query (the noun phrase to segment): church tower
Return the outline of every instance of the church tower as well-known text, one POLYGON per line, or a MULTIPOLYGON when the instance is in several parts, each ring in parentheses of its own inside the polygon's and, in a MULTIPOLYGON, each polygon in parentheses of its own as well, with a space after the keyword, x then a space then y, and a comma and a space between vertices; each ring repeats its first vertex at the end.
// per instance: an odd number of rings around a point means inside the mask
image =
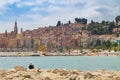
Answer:
POLYGON ((23 30, 21 27, 21 32, 22 34, 23 30))
POLYGON ((15 36, 18 32, 17 22, 15 20, 14 32, 15 36))
POLYGON ((5 37, 7 37, 8 36, 7 31, 6 29, 5 31, 5 37))

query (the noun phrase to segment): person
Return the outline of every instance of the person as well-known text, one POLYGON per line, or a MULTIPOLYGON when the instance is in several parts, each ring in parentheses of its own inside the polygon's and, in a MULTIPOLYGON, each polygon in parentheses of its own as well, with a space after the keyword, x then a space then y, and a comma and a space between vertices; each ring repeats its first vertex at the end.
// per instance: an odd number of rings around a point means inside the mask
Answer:
POLYGON ((34 67, 34 66, 31 62, 28 67, 30 68, 28 69, 33 69, 34 67))

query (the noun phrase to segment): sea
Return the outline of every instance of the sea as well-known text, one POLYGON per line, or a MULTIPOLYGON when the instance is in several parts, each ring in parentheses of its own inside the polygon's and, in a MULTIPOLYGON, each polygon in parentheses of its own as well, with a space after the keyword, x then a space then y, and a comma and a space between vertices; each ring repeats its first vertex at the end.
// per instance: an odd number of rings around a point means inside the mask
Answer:
POLYGON ((36 56, 34 57, 0 57, 0 69, 12 69, 16 66, 22 66, 26 68, 28 68, 28 65, 31 63, 33 63, 35 67, 43 69, 53 69, 57 68, 64 69, 69 69, 67 70, 71 69, 84 70, 97 70, 102 69, 111 70, 115 70, 120 71, 120 57, 118 56, 36 56))

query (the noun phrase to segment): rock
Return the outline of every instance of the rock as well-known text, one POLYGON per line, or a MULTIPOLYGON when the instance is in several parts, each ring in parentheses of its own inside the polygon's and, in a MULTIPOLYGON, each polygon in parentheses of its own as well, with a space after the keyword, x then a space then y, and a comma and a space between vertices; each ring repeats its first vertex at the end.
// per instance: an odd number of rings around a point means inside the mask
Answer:
POLYGON ((119 76, 114 79, 116 80, 120 80, 120 76, 119 76))
POLYGON ((24 80, 26 78, 22 77, 15 77, 11 80, 24 80))
POLYGON ((77 76, 76 74, 72 74, 69 78, 69 80, 76 80, 77 76))
POLYGON ((69 74, 69 71, 68 71, 64 69, 55 69, 50 72, 55 73, 62 75, 61 76, 69 74))
POLYGON ((53 80, 49 77, 45 77, 45 80, 53 80))
POLYGON ((30 78, 31 76, 28 72, 24 71, 18 71, 19 76, 27 78, 30 78))
POLYGON ((85 76, 80 75, 75 79, 78 80, 85 80, 84 77, 85 76))
POLYGON ((84 78, 87 79, 88 78, 89 79, 93 77, 94 75, 93 76, 91 72, 87 72, 84 74, 84 78))
POLYGON ((57 80, 55 79, 58 75, 50 72, 49 74, 47 71, 43 71, 45 72, 40 73, 40 75, 38 75, 36 80, 57 80))
POLYGON ((116 80, 116 79, 105 77, 101 76, 97 76, 91 79, 96 80, 116 80))
POLYGON ((19 77, 19 74, 17 73, 11 73, 13 74, 9 74, 14 77, 19 77))
POLYGON ((16 66, 14 69, 17 71, 26 71, 26 67, 25 69, 23 66, 16 66))
POLYGON ((4 78, 8 80, 10 79, 10 80, 15 76, 10 75, 6 75, 4 78))
POLYGON ((4 77, 8 74, 6 72, 2 72, 0 76, 3 77, 4 77))
POLYGON ((23 79, 26 80, 33 80, 35 79, 28 78, 23 79))
POLYGON ((37 68, 29 70, 30 69, 26 70, 24 67, 20 66, 16 66, 18 67, 15 67, 15 69, 9 70, 0 70, 0 80, 120 80, 120 71, 109 71, 105 70, 89 71, 85 71, 73 70, 57 69, 39 70, 41 69, 37 68))
POLYGON ((7 80, 2 77, 0 77, 0 80, 7 80))

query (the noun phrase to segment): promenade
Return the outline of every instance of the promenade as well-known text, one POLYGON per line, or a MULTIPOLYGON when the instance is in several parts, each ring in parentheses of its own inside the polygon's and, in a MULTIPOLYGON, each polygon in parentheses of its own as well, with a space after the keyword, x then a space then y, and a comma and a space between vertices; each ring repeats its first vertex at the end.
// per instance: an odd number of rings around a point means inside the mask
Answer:
POLYGON ((35 56, 120 56, 120 52, 118 53, 119 52, 115 53, 106 53, 100 52, 94 53, 96 52, 92 53, 72 53, 74 52, 68 53, 63 52, 65 53, 55 52, 51 53, 53 52, 48 52, 44 54, 41 52, 36 53, 31 51, 27 51, 25 52, 0 52, 0 57, 22 57, 35 56))
POLYGON ((34 54, 35 55, 37 55, 33 52, 0 52, 0 57, 13 57, 26 56, 30 56, 34 54))

